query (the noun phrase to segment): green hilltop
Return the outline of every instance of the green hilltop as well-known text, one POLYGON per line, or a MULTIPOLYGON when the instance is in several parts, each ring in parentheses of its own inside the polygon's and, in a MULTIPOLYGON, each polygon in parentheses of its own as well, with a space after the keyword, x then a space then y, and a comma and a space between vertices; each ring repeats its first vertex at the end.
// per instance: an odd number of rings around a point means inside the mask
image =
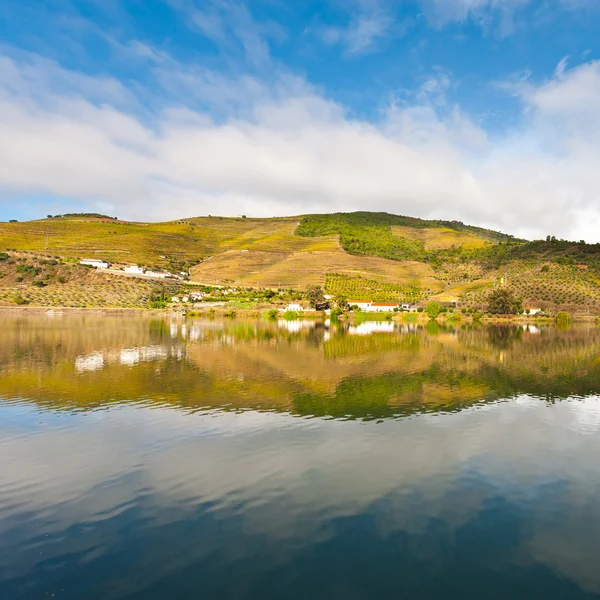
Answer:
MULTIPOLYGON (((128 222, 93 213, 59 215, 35 221, 0 223, 0 251, 47 260, 74 262, 83 258, 102 259, 117 265, 139 264, 148 268, 190 272, 192 281, 204 284, 303 290, 309 285, 321 284, 331 293, 365 299, 416 302, 431 298, 456 302, 464 308, 481 308, 491 288, 502 283, 523 299, 526 307, 600 314, 600 245, 553 239, 526 241, 507 234, 465 224, 459 221, 427 220, 385 213, 355 212, 278 218, 200 217, 161 223, 128 222)), ((0 288, 10 288, 10 294, 32 283, 6 266, 13 261, 0 261, 0 288)))

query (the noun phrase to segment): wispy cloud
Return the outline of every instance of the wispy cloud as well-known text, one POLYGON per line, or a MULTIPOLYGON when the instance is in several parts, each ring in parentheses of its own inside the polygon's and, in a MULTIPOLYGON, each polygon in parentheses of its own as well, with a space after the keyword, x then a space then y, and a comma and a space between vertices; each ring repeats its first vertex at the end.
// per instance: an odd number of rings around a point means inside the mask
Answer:
POLYGON ((334 25, 318 25, 312 28, 315 35, 328 45, 340 45, 348 55, 359 55, 374 50, 376 43, 389 36, 395 23, 391 15, 384 13, 365 13, 354 16, 346 26, 334 25))
POLYGON ((172 6, 182 12, 188 20, 189 26, 209 39, 223 51, 236 55, 242 53, 249 64, 255 67, 260 67, 268 65, 271 57, 269 44, 270 40, 282 40, 286 35, 281 25, 273 21, 257 21, 253 16, 245 3, 238 0, 208 0, 199 4, 191 0, 168 0, 172 6))

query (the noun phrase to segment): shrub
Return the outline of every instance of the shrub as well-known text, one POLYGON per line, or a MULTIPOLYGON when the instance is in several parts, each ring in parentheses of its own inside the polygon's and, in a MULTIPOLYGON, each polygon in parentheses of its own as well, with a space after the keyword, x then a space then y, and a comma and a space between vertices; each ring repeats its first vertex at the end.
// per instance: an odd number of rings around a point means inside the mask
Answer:
POLYGON ((288 310, 284 312, 283 317, 286 320, 297 320, 298 318, 298 314, 296 311, 288 310))
POLYGON ((341 308, 337 307, 332 309, 330 315, 332 320, 333 320, 337 321, 342 314, 343 314, 343 310, 341 308))
POLYGON ((1 252, 0 255, 0 261, 5 261, 9 259, 10 258, 8 254, 3 252, 1 252))
POLYGON ((32 284, 33 286, 41 288, 46 287, 46 283, 40 280, 35 280, 37 281, 33 281, 32 284))
POLYGON ((274 320, 276 319, 278 314, 278 310, 276 309, 271 309, 264 312, 263 313, 263 317, 268 320, 274 320))
POLYGON ((430 319, 436 319, 439 315, 442 309, 439 303, 435 301, 432 301, 427 304, 426 308, 426 312, 430 319))
POLYGON ((558 326, 569 326, 571 322, 571 317, 570 313, 566 312, 558 312, 555 318, 555 321, 558 326))
POLYGON ((24 305, 29 303, 29 301, 24 298, 21 294, 18 293, 13 296, 13 302, 18 305, 24 305))

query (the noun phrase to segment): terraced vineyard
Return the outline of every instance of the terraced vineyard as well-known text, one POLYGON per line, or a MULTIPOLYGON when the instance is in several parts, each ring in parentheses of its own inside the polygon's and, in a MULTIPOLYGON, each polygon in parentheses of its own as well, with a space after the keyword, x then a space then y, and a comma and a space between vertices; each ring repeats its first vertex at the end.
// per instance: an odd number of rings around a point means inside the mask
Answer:
POLYGON ((161 288, 160 284, 145 280, 114 276, 72 263, 64 263, 52 258, 23 254, 14 256, 9 260, 0 261, 0 306, 28 305, 32 306, 80 308, 94 307, 117 308, 148 308, 152 295, 160 293, 161 288))
POLYGON ((359 300, 364 299, 379 302, 393 302, 414 303, 426 299, 434 292, 430 289, 422 288, 383 282, 359 277, 351 277, 340 274, 327 274, 325 288, 327 293, 334 296, 342 296, 351 299, 359 300))
MULTIPOLYGON (((584 265, 579 266, 550 263, 543 264, 527 262, 514 261, 490 274, 492 285, 504 285, 518 297, 523 298, 527 307, 544 309, 552 313, 563 309, 574 313, 583 312, 595 314, 600 313, 600 279, 597 273, 584 265)), ((464 294, 462 304, 467 307, 480 307, 485 305, 488 292, 487 287, 464 294)))

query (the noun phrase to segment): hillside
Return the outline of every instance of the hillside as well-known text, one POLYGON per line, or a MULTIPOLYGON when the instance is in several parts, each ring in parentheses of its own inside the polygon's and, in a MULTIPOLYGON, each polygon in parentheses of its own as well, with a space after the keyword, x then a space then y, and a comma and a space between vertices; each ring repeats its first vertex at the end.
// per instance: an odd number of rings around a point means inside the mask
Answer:
MULTIPOLYGON (((480 308, 493 285, 505 284, 523 298, 526 305, 575 312, 600 313, 600 246, 552 239, 530 242, 505 234, 452 221, 431 221, 381 213, 358 212, 265 219, 210 217, 189 218, 165 223, 136 223, 96 214, 66 215, 21 223, 0 223, 0 252, 27 253, 39 260, 53 260, 63 264, 83 258, 100 258, 119 265, 137 264, 156 269, 189 270, 193 281, 205 284, 303 290, 309 284, 322 284, 333 294, 382 300, 419 301, 434 297, 441 300, 456 301, 464 307, 480 308)), ((112 277, 109 282, 115 289, 121 286, 136 289, 131 305, 143 305, 152 293, 152 285, 147 282, 121 282, 112 277)), ((21 288, 33 285, 33 281, 21 280, 5 265, 0 283, 7 301, 21 288)), ((70 277, 88 289, 88 302, 94 305, 101 296, 90 294, 94 285, 102 286, 108 274, 82 272, 82 278, 70 277)))

